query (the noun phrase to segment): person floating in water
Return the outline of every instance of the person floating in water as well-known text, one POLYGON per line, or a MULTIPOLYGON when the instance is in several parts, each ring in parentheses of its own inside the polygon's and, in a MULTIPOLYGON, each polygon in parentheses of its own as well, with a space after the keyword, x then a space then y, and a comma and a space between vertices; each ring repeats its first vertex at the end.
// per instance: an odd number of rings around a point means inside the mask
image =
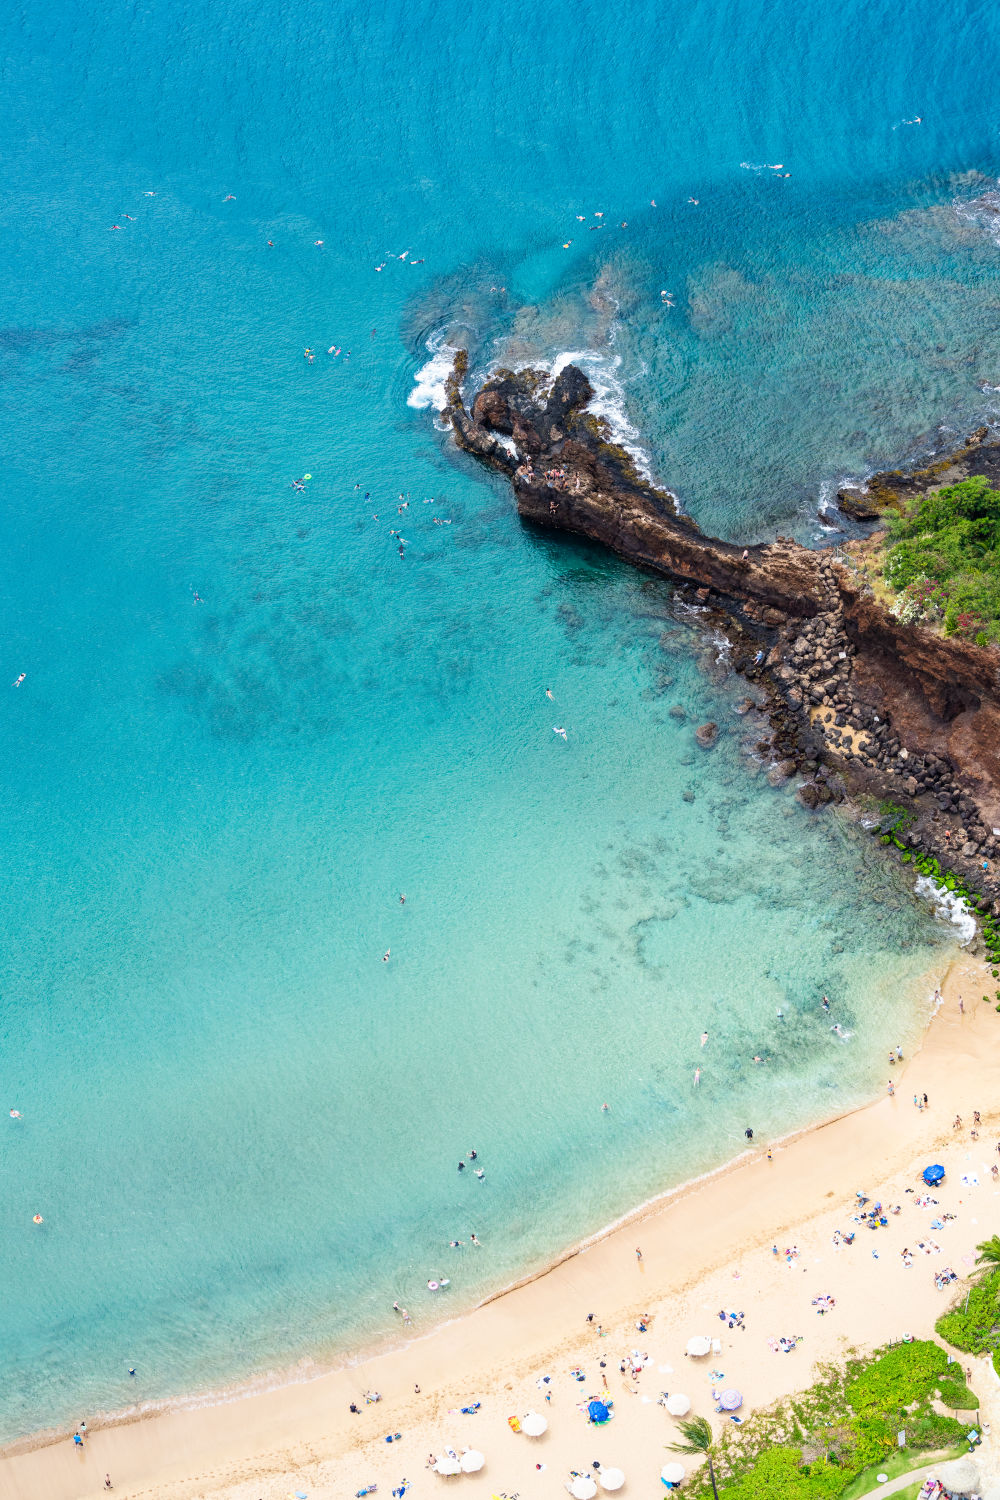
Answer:
POLYGON ((550 688, 546 688, 545 691, 546 697, 553 701, 554 701, 554 696, 550 688))
POLYGON ((565 727, 560 727, 554 726, 552 732, 561 737, 568 742, 567 732, 565 727))
POLYGON ((12 685, 14 688, 21 686, 26 677, 26 672, 21 672, 12 685))
POLYGON ((382 962, 387 963, 389 960, 391 951, 388 947, 383 956, 382 962))

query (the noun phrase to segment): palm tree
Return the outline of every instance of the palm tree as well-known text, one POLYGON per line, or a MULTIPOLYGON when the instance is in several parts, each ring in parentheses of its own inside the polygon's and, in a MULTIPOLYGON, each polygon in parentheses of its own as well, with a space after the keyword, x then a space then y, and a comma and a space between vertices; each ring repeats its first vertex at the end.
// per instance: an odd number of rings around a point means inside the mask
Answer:
POLYGON ((994 1234, 991 1238, 977 1245, 978 1254, 976 1258, 976 1266, 980 1268, 981 1274, 1000 1268, 1000 1236, 994 1234))
MULTIPOLYGON (((670 1446, 670 1451, 689 1454, 701 1454, 707 1458, 710 1479, 715 1500, 719 1500, 710 1448, 712 1441, 712 1429, 707 1419, 702 1416, 695 1416, 688 1420, 679 1422, 678 1425, 684 1441, 670 1446)), ((998 1241, 998 1257, 1000 1257, 1000 1241, 998 1241)))

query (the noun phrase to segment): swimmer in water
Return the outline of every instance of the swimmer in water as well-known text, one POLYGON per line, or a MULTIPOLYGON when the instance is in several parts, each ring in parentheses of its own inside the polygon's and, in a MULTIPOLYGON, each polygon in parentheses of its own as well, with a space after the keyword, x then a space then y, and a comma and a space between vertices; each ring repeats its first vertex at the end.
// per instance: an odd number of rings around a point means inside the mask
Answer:
POLYGON ((196 591, 192 591, 193 602, 196 604, 199 604, 203 602, 200 595, 196 591))
POLYGON ((22 1115, 20 1111, 14 1108, 12 1108, 9 1112, 11 1119, 21 1119, 22 1115))
POLYGON ((475 1174, 479 1180, 483 1181, 485 1178, 485 1174, 483 1170, 476 1168, 475 1174))
POLYGON ((383 956, 382 962, 387 963, 390 957, 391 949, 387 948, 383 956))
POLYGON ((406 904, 406 898, 405 893, 400 893, 399 900, 400 904, 406 904))
POLYGON ((700 1082, 701 1072, 700 1067, 696 1067, 694 1074, 694 1086, 698 1086, 700 1082))
POLYGON ((609 1106, 607 1102, 606 1102, 601 1105, 602 1112, 609 1112, 609 1106))
POLYGON ((37 1225, 42 1225, 44 1222, 43 1217, 39 1214, 35 1214, 33 1217, 33 1223, 37 1225))
POLYGON ((546 697, 553 701, 554 701, 554 696, 550 688, 546 688, 545 691, 546 697))
POLYGON ((567 732, 565 728, 554 726, 552 732, 561 737, 567 742, 567 732))
POLYGON ((709 1033, 705 1031, 701 1035, 700 1040, 700 1044, 703 1048, 707 1042, 709 1033))
POLYGON ((12 685, 14 687, 18 687, 22 684, 27 674, 22 671, 12 685))
POLYGON ((830 1003, 827 996, 823 995, 821 1003, 821 1007, 825 1014, 830 1012, 830 1003))
POLYGON ((223 201, 235 201, 235 195, 231 194, 227 194, 223 201))
POLYGON ((470 1243, 475 1246, 479 1247, 481 1246, 481 1242, 477 1237, 475 1233, 470 1234, 470 1243))

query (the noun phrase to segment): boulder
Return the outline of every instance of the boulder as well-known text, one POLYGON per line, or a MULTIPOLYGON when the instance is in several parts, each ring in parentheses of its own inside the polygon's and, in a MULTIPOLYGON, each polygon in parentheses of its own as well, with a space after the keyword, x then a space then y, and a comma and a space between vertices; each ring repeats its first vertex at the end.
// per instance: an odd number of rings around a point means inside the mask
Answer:
POLYGON ((704 748, 709 748, 713 746, 716 741, 718 734, 718 725, 713 720, 698 727, 695 732, 695 736, 698 744, 704 748))

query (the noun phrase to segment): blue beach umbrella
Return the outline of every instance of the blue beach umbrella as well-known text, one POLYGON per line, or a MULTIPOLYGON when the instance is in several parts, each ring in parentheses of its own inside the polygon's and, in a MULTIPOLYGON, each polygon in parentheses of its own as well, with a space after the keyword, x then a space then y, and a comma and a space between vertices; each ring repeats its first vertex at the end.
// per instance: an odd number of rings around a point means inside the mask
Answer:
POLYGON ((588 1413, 589 1419, 592 1423, 600 1425, 606 1423, 610 1418, 610 1411, 608 1405, 597 1399, 592 1399, 588 1405, 588 1413))
POLYGON ((934 1186, 940 1183, 945 1177, 945 1168, 939 1164, 935 1164, 925 1168, 922 1176, 926 1185, 930 1186, 934 1186))

